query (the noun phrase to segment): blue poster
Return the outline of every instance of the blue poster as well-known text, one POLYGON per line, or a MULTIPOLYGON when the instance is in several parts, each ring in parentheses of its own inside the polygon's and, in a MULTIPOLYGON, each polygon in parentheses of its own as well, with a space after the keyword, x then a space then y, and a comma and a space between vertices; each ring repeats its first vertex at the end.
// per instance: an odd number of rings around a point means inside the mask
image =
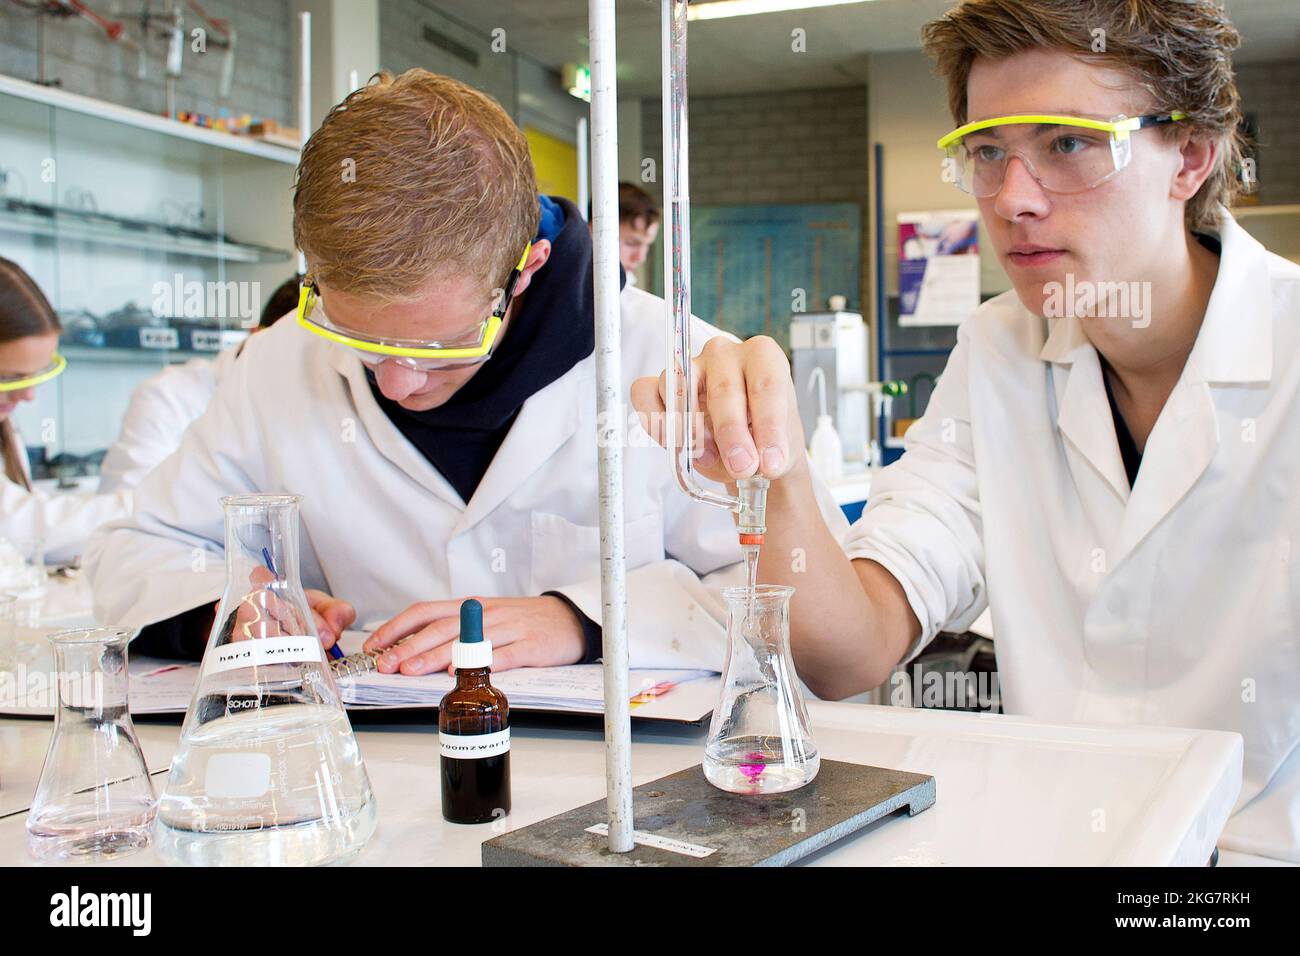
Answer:
POLYGON ((829 296, 844 295, 849 310, 860 311, 861 210, 856 203, 693 207, 691 217, 691 300, 693 314, 742 338, 767 333, 787 348, 791 313, 827 311, 829 296))

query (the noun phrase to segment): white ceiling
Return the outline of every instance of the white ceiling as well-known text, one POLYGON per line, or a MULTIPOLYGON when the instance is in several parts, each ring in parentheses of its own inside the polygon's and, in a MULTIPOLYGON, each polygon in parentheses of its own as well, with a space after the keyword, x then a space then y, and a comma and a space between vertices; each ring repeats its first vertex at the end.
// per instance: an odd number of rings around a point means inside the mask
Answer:
MULTIPOLYGON (((718 94, 771 90, 841 86, 866 81, 866 57, 873 52, 919 48, 919 27, 950 8, 955 0, 874 0, 860 4, 692 23, 689 28, 691 93, 718 94), (791 52, 791 31, 798 26, 806 31, 806 53, 791 52)), ((566 62, 587 62, 587 0, 420 0, 425 6, 441 11, 485 35, 497 27, 506 28, 508 45, 557 71, 566 62)), ((618 81, 620 96, 657 95, 660 80, 660 0, 617 0, 618 81)), ((1236 57, 1239 62, 1283 60, 1300 57, 1300 0, 1226 0, 1227 9, 1245 40, 1236 57)))

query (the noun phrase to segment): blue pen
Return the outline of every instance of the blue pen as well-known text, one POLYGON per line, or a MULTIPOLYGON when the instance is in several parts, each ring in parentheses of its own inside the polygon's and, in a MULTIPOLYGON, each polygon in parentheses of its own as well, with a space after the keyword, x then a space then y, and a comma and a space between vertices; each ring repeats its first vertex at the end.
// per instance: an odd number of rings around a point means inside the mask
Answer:
MULTIPOLYGON (((269 550, 265 547, 262 547, 262 554, 264 561, 268 569, 275 577, 277 581, 279 576, 274 566, 269 550)), ((338 642, 336 642, 330 649, 329 653, 333 659, 338 660, 344 657, 338 642)))

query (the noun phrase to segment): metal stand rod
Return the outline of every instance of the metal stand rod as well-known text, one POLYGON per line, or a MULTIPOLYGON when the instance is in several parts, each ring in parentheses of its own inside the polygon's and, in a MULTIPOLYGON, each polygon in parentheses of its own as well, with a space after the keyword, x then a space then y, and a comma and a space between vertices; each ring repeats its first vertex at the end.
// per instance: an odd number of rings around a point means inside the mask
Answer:
POLYGON ((622 383, 617 192, 617 122, 614 0, 589 0, 589 43, 592 77, 591 141, 593 197, 593 234, 597 393, 597 423, 601 564, 608 838, 610 852, 623 853, 633 850, 633 809, 627 631, 626 577, 623 510, 622 451, 625 422, 622 383))
POLYGON ((577 145, 577 204, 581 215, 585 218, 591 218, 588 209, 590 201, 588 148, 589 144, 589 123, 587 117, 580 117, 577 121, 576 127, 577 145))
POLYGON ((298 120, 300 140, 300 147, 305 146, 311 131, 311 13, 303 11, 299 13, 300 33, 300 70, 298 106, 298 120))
MULTIPOLYGON (((309 138, 311 130, 311 13, 304 11, 299 13, 300 33, 300 67, 298 109, 298 116, 300 155, 309 138)), ((303 276, 307 270, 305 255, 299 250, 298 255, 298 273, 303 276)))

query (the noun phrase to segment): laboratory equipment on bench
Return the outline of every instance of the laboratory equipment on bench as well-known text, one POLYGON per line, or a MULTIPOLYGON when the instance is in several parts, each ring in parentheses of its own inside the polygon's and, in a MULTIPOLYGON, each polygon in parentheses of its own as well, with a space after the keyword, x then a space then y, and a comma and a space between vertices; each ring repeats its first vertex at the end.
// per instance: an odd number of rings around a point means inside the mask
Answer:
MULTIPOLYGON (((835 312, 799 314, 792 318, 790 329, 791 363, 800 417, 805 435, 815 436, 821 427, 821 416, 828 414, 842 444, 843 461, 860 470, 863 461, 870 463, 870 442, 882 442, 884 436, 872 436, 872 422, 891 411, 892 399, 906 393, 909 385, 902 381, 873 381, 868 379, 866 327, 859 312, 835 312), (820 382, 824 382, 825 400, 821 397, 820 382)), ((822 475, 829 483, 837 480, 822 470, 822 475)))
MULTIPOLYGON (((690 281, 689 192, 685 74, 686 70, 686 2, 667 1, 664 10, 665 79, 676 78, 664 96, 665 158, 663 177, 667 224, 664 286, 672 322, 666 348, 665 395, 665 442, 678 488, 695 501, 736 512, 737 530, 745 565, 749 615, 757 615, 756 584, 760 553, 766 531, 766 502, 770 479, 760 476, 738 479, 736 496, 702 486, 693 465, 699 452, 695 431, 696 380, 692 376, 690 281)), ((781 618, 788 638, 765 644, 764 653, 776 653, 784 658, 756 672, 766 684, 763 694, 786 705, 780 708, 753 709, 743 733, 768 739, 784 737, 779 721, 788 719, 791 710, 803 711, 801 692, 789 660, 788 615, 781 618)), ((717 787, 748 792, 731 774, 721 771, 706 778, 717 787)), ((731 712, 734 687, 724 680, 718 711, 731 712)), ((730 753, 729 738, 712 740, 717 756, 730 753)), ((812 773, 795 785, 807 784, 817 772, 813 763, 812 773)), ((802 769, 787 775, 790 780, 803 776, 802 769)), ((736 660, 751 653, 746 649, 736 660)))
POLYGON ((814 780, 821 762, 810 731, 808 717, 791 660, 789 645, 789 604, 794 588, 775 585, 725 588, 722 593, 727 605, 728 652, 723 672, 721 700, 713 715, 703 762, 705 778, 716 787, 734 793, 772 794, 796 789, 814 780))
MULTIPOLYGON (((757 587, 757 570, 766 532, 767 478, 738 480, 735 495, 701 484, 695 471, 694 381, 691 370, 686 91, 687 0, 662 0, 665 235, 665 291, 671 315, 666 357, 664 435, 676 483, 691 499, 734 512, 748 584, 728 593, 730 631, 736 638, 702 765, 631 788, 630 722, 620 692, 626 688, 626 591, 622 575, 620 482, 617 470, 607 488, 604 469, 616 461, 617 441, 602 442, 601 536, 606 726, 606 798, 490 839, 481 845, 484 865, 786 865, 898 810, 919 813, 935 802, 934 777, 821 759, 813 742, 790 655, 788 608, 793 588, 757 587)), ((616 152, 610 139, 617 127, 614 64, 614 0, 590 0, 592 69, 595 272, 599 395, 621 394, 618 338, 601 340, 618 322, 617 310, 600 308, 616 282, 616 152)))
POLYGON ((790 346, 791 364, 801 421, 806 437, 814 434, 820 414, 829 414, 850 461, 862 462, 871 433, 870 413, 867 398, 853 387, 867 384, 868 378, 867 327, 860 313, 847 311, 794 314, 790 323, 790 346), (824 412, 810 384, 819 368, 824 379, 827 401, 824 412))
POLYGON ((509 704, 505 695, 491 684, 492 645, 483 635, 483 609, 480 602, 471 598, 460 605, 460 632, 451 652, 457 685, 439 701, 439 731, 442 816, 451 823, 476 824, 495 821, 508 815, 511 808, 509 704))
POLYGON ((376 826, 376 805, 358 746, 323 651, 299 577, 298 542, 298 495, 248 495, 223 498, 226 530, 226 583, 159 807, 156 838, 159 852, 170 863, 197 865, 313 865, 334 862, 361 849, 376 826))
POLYGON ((841 479, 844 473, 844 451, 842 442, 827 411, 826 388, 824 369, 819 366, 814 369, 808 384, 809 391, 816 389, 819 399, 819 413, 809 443, 809 457, 814 468, 827 484, 833 484, 841 479))
POLYGON ((27 821, 27 845, 33 857, 48 862, 77 862, 120 857, 149 845, 156 804, 149 775, 128 707, 127 649, 134 630, 108 627, 91 627, 60 632, 49 637, 54 654, 58 696, 52 736, 27 821))

